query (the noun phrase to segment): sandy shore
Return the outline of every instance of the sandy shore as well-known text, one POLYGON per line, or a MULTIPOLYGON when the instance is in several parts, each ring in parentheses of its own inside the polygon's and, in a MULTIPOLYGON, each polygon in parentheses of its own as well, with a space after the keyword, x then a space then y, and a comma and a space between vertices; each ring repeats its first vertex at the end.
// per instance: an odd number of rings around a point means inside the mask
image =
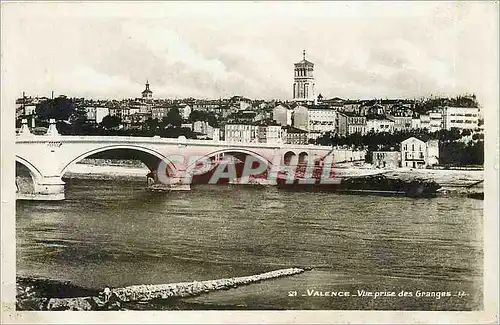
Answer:
POLYGON ((116 166, 107 166, 88 164, 75 164, 68 169, 64 176, 70 178, 86 178, 91 179, 120 177, 121 178, 141 178, 145 179, 147 174, 149 173, 149 169, 146 167, 116 166))
MULTIPOLYGON (((477 189, 482 189, 482 185, 481 181, 484 180, 484 171, 480 170, 448 170, 426 169, 412 169, 408 168, 388 169, 360 168, 348 167, 341 167, 337 169, 339 176, 367 175, 374 174, 383 174, 391 178, 402 179, 406 180, 419 179, 434 181, 441 185, 443 188, 455 190, 458 188, 465 188, 472 186, 477 189)), ((140 178, 144 179, 149 171, 147 167, 141 163, 136 161, 115 161, 111 162, 103 160, 84 160, 83 162, 71 166, 64 177, 75 178, 102 179, 109 179, 118 177, 131 179, 140 178)))

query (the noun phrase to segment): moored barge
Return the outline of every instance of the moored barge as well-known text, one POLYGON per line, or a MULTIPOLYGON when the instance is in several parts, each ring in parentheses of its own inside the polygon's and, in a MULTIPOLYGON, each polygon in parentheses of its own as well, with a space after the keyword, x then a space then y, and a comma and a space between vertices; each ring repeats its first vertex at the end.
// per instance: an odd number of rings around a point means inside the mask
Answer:
POLYGON ((328 182, 322 182, 320 178, 305 178, 297 177, 293 180, 287 179, 285 175, 278 175, 277 184, 278 189, 293 191, 330 192, 357 194, 368 194, 375 195, 398 196, 421 197, 432 197, 437 196, 437 191, 441 186, 437 183, 433 181, 415 179, 413 180, 406 180, 389 178, 384 175, 379 174, 375 175, 366 175, 347 177, 337 177, 333 182, 331 178, 328 182))

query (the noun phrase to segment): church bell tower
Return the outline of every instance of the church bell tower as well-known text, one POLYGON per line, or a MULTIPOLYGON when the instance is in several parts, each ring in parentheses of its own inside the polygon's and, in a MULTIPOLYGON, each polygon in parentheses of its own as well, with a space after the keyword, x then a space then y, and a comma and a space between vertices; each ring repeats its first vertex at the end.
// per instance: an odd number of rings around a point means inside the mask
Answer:
POLYGON ((303 59, 299 62, 294 64, 294 72, 293 95, 293 100, 295 101, 314 102, 315 98, 314 64, 306 59, 306 52, 304 49, 303 54, 303 59))

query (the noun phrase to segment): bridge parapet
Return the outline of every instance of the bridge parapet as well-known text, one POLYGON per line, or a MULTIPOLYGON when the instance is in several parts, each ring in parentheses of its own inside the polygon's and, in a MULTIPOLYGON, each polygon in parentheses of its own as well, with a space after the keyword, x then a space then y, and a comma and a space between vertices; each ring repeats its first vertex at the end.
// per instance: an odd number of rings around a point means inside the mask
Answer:
POLYGON ((171 144, 187 146, 202 146, 225 147, 265 148, 275 149, 318 150, 325 150, 329 151, 333 148, 329 146, 320 146, 311 144, 307 145, 303 145, 279 143, 255 143, 251 142, 247 143, 243 142, 218 141, 194 139, 186 139, 185 137, 173 138, 147 137, 121 136, 81 136, 59 135, 50 134, 42 135, 34 135, 30 133, 31 137, 25 137, 19 134, 16 138, 16 143, 38 143, 42 141, 46 141, 48 137, 53 137, 64 143, 124 143, 147 144, 171 144))

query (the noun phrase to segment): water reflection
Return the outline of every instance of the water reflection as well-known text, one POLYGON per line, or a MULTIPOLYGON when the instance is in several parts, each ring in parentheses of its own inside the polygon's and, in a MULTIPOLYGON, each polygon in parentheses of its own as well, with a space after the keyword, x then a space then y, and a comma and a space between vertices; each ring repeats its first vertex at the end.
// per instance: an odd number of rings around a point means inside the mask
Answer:
MULTIPOLYGON (((196 303, 235 304, 242 303, 254 308, 336 308, 357 306, 362 309, 374 307, 373 302, 315 299, 289 300, 284 293, 291 288, 348 288, 354 290, 360 286, 378 289, 389 287, 455 289, 469 290, 471 297, 458 301, 427 301, 425 306, 440 304, 436 308, 478 308, 481 304, 482 248, 482 201, 462 198, 421 199, 342 195, 328 193, 280 192, 274 188, 257 190, 243 187, 198 185, 190 192, 154 193, 145 191, 142 183, 71 179, 68 183, 67 200, 60 202, 17 202, 17 252, 18 274, 70 280, 79 285, 95 288, 140 284, 209 279, 245 275, 294 266, 314 267, 313 271, 300 276, 192 299, 196 303)), ((423 301, 376 302, 375 308, 421 308, 423 301)))

